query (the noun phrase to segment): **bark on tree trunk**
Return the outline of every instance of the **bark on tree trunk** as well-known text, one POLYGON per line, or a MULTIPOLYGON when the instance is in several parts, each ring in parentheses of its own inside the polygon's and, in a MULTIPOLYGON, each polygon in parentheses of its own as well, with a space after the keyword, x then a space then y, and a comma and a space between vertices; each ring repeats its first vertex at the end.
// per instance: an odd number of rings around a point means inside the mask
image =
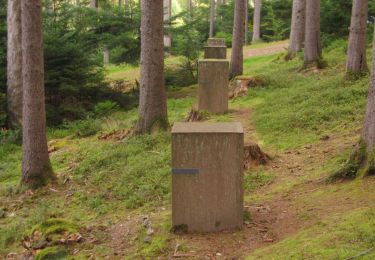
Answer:
POLYGON ((108 65, 110 62, 110 52, 107 46, 104 46, 103 53, 103 61, 105 65, 108 65))
POLYGON ((210 5, 210 24, 209 37, 212 38, 214 37, 215 25, 215 0, 211 0, 210 5))
POLYGON ((21 0, 8 0, 7 27, 8 36, 7 49, 7 101, 8 123, 11 128, 18 127, 22 125, 22 86, 22 35, 21 12, 21 0))
POLYGON ((151 132, 154 127, 168 128, 168 123, 167 112, 166 93, 164 83, 164 62, 163 39, 164 30, 163 27, 163 0, 155 0, 151 1, 147 0, 141 0, 141 9, 142 13, 141 18, 141 68, 140 91, 139 114, 139 119, 137 127, 137 132, 142 134, 151 132))
POLYGON ((254 8, 253 27, 253 33, 252 42, 254 43, 260 40, 260 30, 261 12, 261 4, 262 6, 261 0, 254 0, 254 8))
POLYGON ((370 87, 368 96, 368 100, 366 113, 364 126, 362 136, 362 138, 366 145, 368 153, 369 152, 373 151, 374 146, 375 142, 375 33, 374 33, 372 58, 373 60, 371 79, 370 87))
POLYGON ((31 187, 36 187, 45 184, 48 180, 53 178, 53 175, 49 159, 46 134, 45 96, 44 89, 44 72, 43 51, 42 28, 42 4, 41 0, 22 0, 22 33, 23 65, 23 138, 22 179, 22 184, 31 187))
POLYGON ((294 0, 293 3, 292 22, 291 26, 290 43, 288 56, 288 60, 294 58, 296 54, 302 50, 304 41, 305 33, 305 24, 306 4, 306 0, 294 0))
POLYGON ((248 39, 248 23, 249 15, 248 11, 249 5, 249 0, 245 0, 246 7, 245 8, 245 44, 246 46, 249 42, 248 39))
POLYGON ((234 23, 233 30, 233 35, 232 52, 231 56, 230 77, 233 78, 243 74, 243 49, 245 28, 245 12, 246 0, 236 0, 235 5, 234 23))
POLYGON ((359 177, 372 174, 375 174, 375 155, 374 151, 375 137, 375 33, 374 31, 373 46, 373 59, 370 88, 369 88, 367 106, 365 116, 364 125, 362 131, 361 138, 359 142, 355 148, 349 159, 343 167, 328 177, 328 181, 334 181, 338 179, 345 179, 359 177))
POLYGON ((309 66, 310 64, 317 63, 321 57, 320 29, 320 0, 306 0, 306 13, 305 36, 305 46, 304 61, 305 67, 309 66))
POLYGON ((366 52, 367 38, 367 30, 368 8, 368 0, 353 0, 353 4, 351 20, 350 33, 349 38, 347 59, 346 68, 346 73, 358 73, 367 70, 366 52))
POLYGON ((91 0, 90 3, 90 8, 96 9, 98 7, 97 2, 97 0, 91 0))

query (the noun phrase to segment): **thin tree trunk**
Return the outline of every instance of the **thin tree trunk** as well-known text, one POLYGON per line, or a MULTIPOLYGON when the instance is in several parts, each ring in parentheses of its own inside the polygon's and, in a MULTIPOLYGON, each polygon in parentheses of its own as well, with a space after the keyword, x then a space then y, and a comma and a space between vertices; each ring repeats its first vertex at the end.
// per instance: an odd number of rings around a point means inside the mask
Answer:
POLYGON ((103 61, 105 65, 108 65, 110 62, 110 52, 107 46, 104 46, 103 53, 103 61))
POLYGON ((215 25, 215 0, 211 0, 210 3, 210 24, 209 37, 212 38, 214 37, 215 25))
POLYGON ((366 52, 367 40, 367 29, 368 7, 368 0, 353 0, 353 6, 352 11, 350 33, 349 38, 348 51, 348 55, 347 59, 346 68, 347 73, 358 73, 367 70, 366 52))
POLYGON ((230 77, 232 78, 239 75, 243 75, 243 49, 245 28, 245 12, 246 0, 236 0, 235 5, 234 23, 233 30, 233 35, 232 52, 231 56, 230 77))
POLYGON ((22 184, 31 187, 36 187, 45 184, 49 179, 53 178, 53 175, 49 159, 46 134, 45 96, 44 89, 44 75, 43 52, 42 27, 42 0, 22 0, 22 33, 23 65, 23 139, 22 178, 22 184))
POLYGON ((261 0, 254 0, 254 8, 253 27, 253 33, 252 42, 254 43, 260 40, 260 30, 261 12, 261 4, 262 6, 261 0))
POLYGON ((21 11, 21 0, 8 0, 7 27, 8 36, 7 49, 7 97, 8 123, 10 127, 14 128, 22 125, 22 101, 23 97, 22 88, 22 34, 21 11))
POLYGON ((142 13, 141 18, 141 69, 140 90, 139 113, 139 119, 136 131, 142 134, 151 132, 154 127, 166 128, 168 125, 167 111, 166 94, 164 83, 164 62, 163 39, 164 30, 163 27, 163 0, 155 0, 151 1, 147 0, 141 0, 141 9, 142 13))
POLYGON ((304 57, 304 61, 305 67, 309 66, 310 64, 317 63, 321 57, 321 53, 320 32, 320 0, 306 0, 306 13, 305 36, 305 42, 304 57))
POLYGON ((97 0, 91 0, 90 3, 90 8, 96 9, 98 7, 97 2, 97 0))
POLYGON ((291 59, 295 57, 295 55, 303 49, 304 40, 305 36, 305 26, 306 4, 306 0, 294 0, 293 3, 292 21, 291 25, 290 44, 289 48, 288 59, 291 59))
POLYGON ((248 10, 249 6, 249 0, 245 0, 246 7, 245 10, 246 14, 245 12, 245 44, 246 46, 249 42, 248 37, 248 24, 249 14, 248 10))

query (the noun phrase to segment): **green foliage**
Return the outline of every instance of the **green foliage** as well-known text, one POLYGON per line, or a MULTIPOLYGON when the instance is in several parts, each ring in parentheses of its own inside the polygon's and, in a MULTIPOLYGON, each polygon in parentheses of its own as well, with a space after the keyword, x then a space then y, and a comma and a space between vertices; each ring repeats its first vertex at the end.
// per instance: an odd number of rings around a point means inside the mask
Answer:
POLYGON ((318 141, 322 135, 334 133, 339 129, 348 132, 362 122, 368 91, 369 78, 364 77, 356 81, 346 81, 341 65, 346 63, 342 47, 323 53, 330 66, 324 73, 309 72, 305 73, 294 73, 299 69, 301 62, 299 58, 287 63, 277 59, 277 55, 258 58, 252 58, 245 60, 245 74, 255 75, 262 74, 267 78, 269 83, 266 89, 253 89, 248 96, 238 100, 239 104, 248 104, 256 110, 253 116, 254 122, 265 143, 281 149, 295 148, 310 142, 318 141))
POLYGON ((262 169, 260 169, 256 171, 250 171, 245 174, 244 179, 244 186, 245 190, 250 192, 265 185, 270 182, 273 179, 274 175, 262 169))
POLYGON ((53 247, 49 247, 45 248, 36 254, 35 259, 36 260, 59 260, 66 259, 68 255, 68 253, 66 249, 61 247, 55 246, 53 247))
POLYGON ((64 219, 55 218, 51 218, 39 224, 32 228, 31 235, 36 231, 41 232, 44 237, 45 237, 56 234, 61 234, 65 232, 73 233, 78 231, 78 226, 64 219))
POLYGON ((119 109, 119 107, 117 103, 109 100, 105 100, 107 101, 100 102, 95 105, 94 111, 96 115, 100 116, 104 116, 108 115, 113 112, 119 109))
POLYGON ((273 1, 263 1, 262 4, 261 34, 262 39, 266 41, 276 41, 286 39, 289 37, 291 20, 292 1, 290 0, 284 1, 286 0, 277 0, 273 1))
POLYGON ((102 47, 107 47, 110 51, 110 61, 116 64, 125 62, 130 63, 135 63, 139 60, 140 46, 140 8, 137 1, 129 7, 131 8, 121 8, 107 4, 104 9, 99 9, 92 13, 94 19, 93 23, 95 36, 102 47))

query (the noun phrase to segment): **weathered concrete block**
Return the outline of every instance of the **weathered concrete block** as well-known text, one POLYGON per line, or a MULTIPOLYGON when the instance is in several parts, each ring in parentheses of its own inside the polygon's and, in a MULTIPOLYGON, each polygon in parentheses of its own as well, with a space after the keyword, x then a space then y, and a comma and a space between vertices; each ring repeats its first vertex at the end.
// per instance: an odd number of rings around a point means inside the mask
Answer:
POLYGON ((198 93, 198 110, 205 110, 212 113, 225 113, 228 109, 228 96, 229 74, 229 61, 225 60, 209 59, 199 60, 198 71, 198 82, 199 86, 198 93))
POLYGON ((244 141, 243 126, 239 123, 176 123, 172 130, 172 214, 172 221, 175 229, 181 228, 189 232, 213 232, 240 229, 243 223, 243 175, 244 141))
POLYGON ((224 46, 205 46, 204 49, 204 58, 207 59, 226 59, 227 57, 227 48, 224 46))
POLYGON ((207 46, 215 47, 219 46, 220 47, 224 46, 224 47, 226 46, 225 39, 223 38, 209 38, 207 41, 207 46))
POLYGON ((209 38, 207 42, 207 46, 204 47, 204 58, 207 59, 226 59, 227 57, 227 50, 225 42, 225 39, 221 38, 209 38))

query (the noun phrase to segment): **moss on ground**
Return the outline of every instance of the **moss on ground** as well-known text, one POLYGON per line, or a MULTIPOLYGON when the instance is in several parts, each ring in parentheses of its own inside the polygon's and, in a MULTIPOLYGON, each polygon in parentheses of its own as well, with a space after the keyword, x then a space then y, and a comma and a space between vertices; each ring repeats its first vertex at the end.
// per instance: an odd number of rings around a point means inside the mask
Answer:
MULTIPOLYGON (((81 254, 84 258, 93 252, 97 258, 103 258, 114 253, 107 236, 110 227, 127 217, 156 212, 162 207, 169 208, 170 194, 170 135, 164 132, 151 135, 126 137, 121 140, 99 140, 98 136, 132 128, 137 120, 137 110, 117 111, 103 118, 89 118, 59 127, 47 129, 49 140, 56 141, 56 151, 51 154, 51 162, 59 182, 29 194, 19 192, 21 152, 21 146, 8 141, 0 144, 0 204, 7 216, 0 220, 0 258, 10 252, 19 252, 23 250, 20 242, 24 234, 36 226, 50 233, 60 229, 42 225, 51 219, 61 219, 84 226, 91 226, 98 241, 97 245, 83 244, 81 254), (77 135, 87 128, 89 134, 77 135)), ((302 149, 306 145, 319 143, 322 136, 355 136, 362 124, 368 87, 368 76, 354 81, 345 80, 345 57, 341 44, 323 54, 330 66, 318 72, 298 73, 302 63, 300 55, 288 63, 278 54, 245 59, 245 74, 253 76, 261 75, 267 79, 267 87, 251 89, 248 95, 230 102, 231 108, 244 108, 253 110, 252 121, 256 127, 255 136, 265 149, 281 153, 290 149, 302 149)), ((351 256, 373 246, 373 211, 366 209, 342 212, 286 240, 251 254, 271 260, 284 255, 290 259, 304 256, 308 259, 332 259, 336 256, 351 256), (350 232, 354 234, 351 239, 350 232)), ((247 174, 246 180, 247 190, 246 195, 247 201, 262 203, 271 200, 276 196, 286 195, 300 185, 325 175, 343 164, 343 159, 349 155, 348 149, 337 154, 328 154, 326 159, 315 165, 316 169, 304 172, 304 176, 282 179, 271 171, 260 169, 247 174), (272 187, 260 193, 261 187, 271 181, 278 181, 272 187)), ((169 229, 158 226, 152 244, 135 243, 126 248, 130 255, 155 258, 160 255, 164 256, 172 250, 169 229)), ((169 122, 183 121, 196 101, 191 94, 197 89, 193 87, 186 90, 173 90, 168 103, 169 122)), ((311 197, 301 198, 306 206, 315 205, 314 201, 322 198, 331 199, 334 193, 331 189, 321 189, 320 193, 312 193, 311 197)), ((374 206, 365 198, 369 194, 360 192, 359 188, 346 193, 356 201, 360 201, 370 207, 374 206)), ((234 119, 230 112, 222 116, 210 115, 209 121, 230 121, 234 119)), ((161 217, 158 223, 167 221, 161 217)), ((127 69, 126 73, 133 73, 131 69, 127 69)), ((66 228, 71 226, 59 223, 66 228)), ((117 73, 113 67, 113 74, 117 73)))

